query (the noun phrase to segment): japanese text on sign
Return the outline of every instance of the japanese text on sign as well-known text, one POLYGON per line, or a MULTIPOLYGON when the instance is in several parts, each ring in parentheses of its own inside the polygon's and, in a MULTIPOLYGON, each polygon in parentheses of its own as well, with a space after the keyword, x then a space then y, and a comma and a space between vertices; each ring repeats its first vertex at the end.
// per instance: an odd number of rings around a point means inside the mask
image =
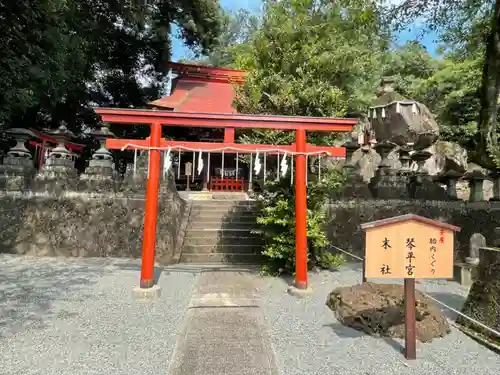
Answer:
POLYGON ((439 242, 443 244, 444 242, 444 229, 441 229, 440 231, 440 235, 439 242))
POLYGON ((381 273, 382 275, 386 275, 391 274, 390 266, 386 264, 385 264, 383 265, 382 265, 381 269, 381 273))
POLYGON ((383 241, 382 247, 385 249, 391 248, 390 243, 389 245, 389 241, 386 236, 383 241))
MULTIPOLYGON (((436 271, 435 265, 436 263, 437 242, 436 238, 430 238, 429 242, 430 248, 429 248, 431 256, 431 273, 434 275, 436 271)), ((441 243, 441 238, 440 241, 441 243)))
POLYGON ((414 276, 415 265, 411 262, 416 259, 413 249, 416 248, 415 239, 413 238, 407 238, 406 241, 406 247, 408 250, 406 258, 407 262, 406 267, 405 266, 406 270, 408 276, 414 276))
MULTIPOLYGON (((383 264, 380 269, 381 274, 383 275, 387 275, 391 274, 391 270, 389 265, 387 264, 383 264)), ((384 248, 386 250, 392 248, 389 240, 386 236, 382 242, 382 248, 384 248)))

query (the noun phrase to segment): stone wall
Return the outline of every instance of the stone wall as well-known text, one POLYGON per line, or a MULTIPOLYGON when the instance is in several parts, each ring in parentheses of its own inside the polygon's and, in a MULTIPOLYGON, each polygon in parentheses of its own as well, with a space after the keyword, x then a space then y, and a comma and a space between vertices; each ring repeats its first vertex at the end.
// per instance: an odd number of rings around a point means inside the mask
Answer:
MULTIPOLYGON (((90 257, 122 257, 141 258, 144 212, 144 194, 104 193, 96 194, 86 192, 67 191, 60 194, 48 193, 35 193, 31 191, 11 191, 0 194, 0 252, 5 252, 30 255, 90 257)), ((187 207, 171 183, 163 184, 159 202, 156 253, 156 261, 167 265, 181 248, 187 219, 187 207)))
POLYGON ((326 229, 329 238, 334 245, 360 256, 364 256, 364 233, 360 228, 360 224, 389 217, 411 213, 446 222, 461 227, 461 232, 456 234, 456 261, 461 262, 468 256, 469 248, 469 240, 472 234, 476 232, 482 233, 486 238, 495 238, 495 227, 500 227, 500 202, 492 201, 487 202, 447 201, 399 200, 368 200, 347 200, 331 202, 327 208, 328 222, 326 229))

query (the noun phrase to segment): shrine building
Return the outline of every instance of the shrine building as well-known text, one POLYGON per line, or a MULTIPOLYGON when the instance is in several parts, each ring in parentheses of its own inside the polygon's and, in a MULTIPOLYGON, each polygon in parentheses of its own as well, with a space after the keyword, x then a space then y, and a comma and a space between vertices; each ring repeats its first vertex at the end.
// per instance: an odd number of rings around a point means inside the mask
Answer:
MULTIPOLYGON (((256 148, 253 153, 248 147, 238 152, 239 146, 224 150, 229 145, 235 145, 237 136, 234 128, 182 126, 173 126, 166 128, 167 137, 177 142, 185 142, 184 147, 172 148, 170 167, 175 177, 177 190, 234 191, 258 190, 263 179, 279 179, 284 173, 283 167, 285 162, 287 169, 293 161, 291 154, 286 152, 288 146, 283 146, 283 152, 276 152, 276 146, 268 147, 268 151, 256 148), (214 148, 213 152, 206 152, 206 146, 194 151, 192 142, 198 142, 203 145, 213 144, 214 148), (261 165, 261 179, 252 176, 256 161, 261 165), (241 155, 248 155, 244 160, 241 155)), ((245 82, 246 72, 234 69, 209 67, 176 63, 170 63, 169 66, 176 77, 172 79, 170 94, 148 103, 151 110, 185 113, 238 115, 232 104, 236 95, 235 86, 245 82)), ((338 148, 331 157, 344 158, 344 149, 338 148)), ((167 165, 162 156, 162 170, 167 165)))

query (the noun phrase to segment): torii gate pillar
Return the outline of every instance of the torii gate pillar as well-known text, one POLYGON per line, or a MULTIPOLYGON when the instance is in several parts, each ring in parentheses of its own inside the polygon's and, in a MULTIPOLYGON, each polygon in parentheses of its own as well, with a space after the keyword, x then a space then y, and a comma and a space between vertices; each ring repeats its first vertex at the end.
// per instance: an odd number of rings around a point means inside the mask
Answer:
POLYGON ((296 130, 296 153, 297 151, 296 160, 295 187, 295 203, 296 225, 296 261, 295 270, 296 274, 294 288, 301 290, 306 290, 308 286, 308 279, 307 240, 307 190, 306 173, 307 165, 305 151, 306 153, 306 132, 303 128, 296 130))
MULTIPOLYGON (((158 206, 161 156, 159 149, 151 149, 149 160, 149 178, 147 179, 144 226, 143 236, 142 259, 140 285, 140 289, 147 289, 152 288, 155 282, 154 277, 155 249, 156 241, 158 206)), ((162 125, 155 121, 151 126, 150 147, 161 147, 162 125)))

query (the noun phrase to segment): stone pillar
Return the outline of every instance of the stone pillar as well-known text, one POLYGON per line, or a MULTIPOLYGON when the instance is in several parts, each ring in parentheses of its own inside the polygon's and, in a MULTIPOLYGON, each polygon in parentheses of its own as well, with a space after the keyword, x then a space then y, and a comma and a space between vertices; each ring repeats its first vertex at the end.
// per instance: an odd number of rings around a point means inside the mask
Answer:
POLYGON ((479 233, 475 233, 471 236, 470 240, 469 249, 469 256, 465 258, 466 263, 475 266, 479 264, 479 260, 480 248, 482 248, 486 247, 486 240, 484 236, 479 233))
POLYGON ((483 190, 484 180, 488 179, 484 173, 478 170, 473 170, 468 172, 464 175, 463 179, 468 182, 470 191, 469 200, 471 202, 478 202, 484 200, 484 194, 483 190))
POLYGON ((91 136, 99 142, 100 147, 93 154, 88 166, 80 177, 80 187, 85 190, 98 192, 103 191, 114 191, 116 187, 115 185, 116 179, 116 173, 112 155, 110 151, 106 147, 106 138, 114 138, 114 134, 109 129, 109 124, 103 124, 100 129, 92 132, 91 136))
POLYGON ((449 170, 444 175, 446 179, 447 193, 449 197, 453 200, 458 200, 457 187, 457 185, 458 179, 463 175, 458 172, 454 170, 449 170))
POLYGON ((0 166, 0 189, 11 190, 22 190, 28 188, 35 174, 35 170, 31 154, 25 146, 25 142, 36 135, 29 130, 22 128, 13 128, 6 131, 6 134, 15 139, 16 145, 8 151, 6 156, 4 157, 3 162, 0 166))
POLYGON ((489 199, 492 201, 500 201, 500 171, 494 171, 489 176, 493 182, 493 196, 489 199))
POLYGON ((356 164, 357 163, 353 162, 352 157, 354 153, 359 147, 358 143, 353 141, 352 139, 343 144, 343 147, 347 148, 346 149, 346 157, 345 162, 343 168, 344 173, 347 175, 351 175, 355 173, 356 171, 356 164))
POLYGON ((52 149, 46 162, 35 177, 35 182, 34 187, 36 191, 59 193, 65 191, 77 190, 78 185, 78 174, 75 167, 72 153, 67 149, 65 145, 71 138, 75 138, 74 134, 68 130, 64 123, 56 131, 47 132, 56 140, 57 146, 52 149))

